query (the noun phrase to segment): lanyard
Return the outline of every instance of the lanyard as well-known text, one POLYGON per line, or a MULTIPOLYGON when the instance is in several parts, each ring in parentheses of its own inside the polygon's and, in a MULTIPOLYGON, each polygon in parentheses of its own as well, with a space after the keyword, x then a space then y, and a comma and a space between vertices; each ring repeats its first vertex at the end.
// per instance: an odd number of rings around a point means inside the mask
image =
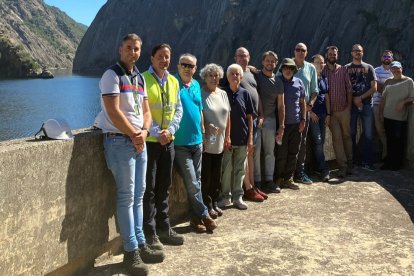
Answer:
POLYGON ((166 88, 167 90, 164 89, 164 86, 161 86, 156 75, 153 72, 152 75, 156 81, 161 90, 162 100, 163 107, 167 105, 169 105, 170 100, 169 98, 168 87, 167 82, 168 84, 168 80, 167 80, 164 85, 168 88, 166 88))
MULTIPOLYGON (((129 85, 130 85, 133 92, 134 105, 134 109, 137 115, 140 115, 139 106, 137 102, 138 92, 138 80, 136 80, 136 85, 134 82, 134 77, 133 78, 131 74, 131 79, 121 64, 118 62, 117 64, 121 69, 124 75, 123 75, 128 81, 129 85)), ((134 76, 137 78, 138 78, 138 75, 134 76)))

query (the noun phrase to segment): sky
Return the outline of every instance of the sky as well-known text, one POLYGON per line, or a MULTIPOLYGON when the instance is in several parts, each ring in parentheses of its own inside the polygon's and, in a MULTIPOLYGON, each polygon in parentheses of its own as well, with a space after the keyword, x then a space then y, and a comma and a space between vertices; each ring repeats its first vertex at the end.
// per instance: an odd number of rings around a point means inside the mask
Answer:
POLYGON ((44 0, 45 3, 51 6, 54 6, 65 12, 65 13, 76 21, 85 25, 90 26, 97 13, 102 6, 108 1, 106 0, 44 0))

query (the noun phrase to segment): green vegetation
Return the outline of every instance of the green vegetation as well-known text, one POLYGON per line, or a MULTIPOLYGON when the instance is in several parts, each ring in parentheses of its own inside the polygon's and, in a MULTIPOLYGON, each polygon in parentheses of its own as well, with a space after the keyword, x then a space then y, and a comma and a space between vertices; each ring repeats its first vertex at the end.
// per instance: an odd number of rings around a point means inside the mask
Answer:
POLYGON ((63 32, 68 38, 78 43, 79 43, 86 31, 87 27, 80 24, 76 22, 56 7, 52 7, 45 5, 45 10, 51 12, 47 15, 44 10, 35 9, 31 10, 31 17, 26 19, 25 23, 30 29, 33 32, 39 37, 43 39, 52 45, 56 49, 58 53, 63 54, 71 51, 61 42, 62 37, 56 34, 56 30, 52 29, 49 21, 51 18, 50 14, 53 14, 52 18, 56 20, 56 24, 59 30, 63 32))
POLYGON ((0 78, 17 77, 26 77, 40 70, 40 66, 24 49, 22 45, 15 45, 11 43, 8 39, 4 37, 0 37, 0 78))

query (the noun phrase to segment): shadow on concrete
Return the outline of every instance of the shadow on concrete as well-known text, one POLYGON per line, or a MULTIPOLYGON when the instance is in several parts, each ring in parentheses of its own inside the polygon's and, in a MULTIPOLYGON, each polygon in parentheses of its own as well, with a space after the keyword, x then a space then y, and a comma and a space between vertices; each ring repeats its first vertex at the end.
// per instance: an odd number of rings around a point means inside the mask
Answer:
POLYGON ((62 227, 60 235, 60 242, 66 242, 68 261, 66 265, 50 273, 49 275, 82 275, 87 270, 94 266, 94 259, 106 251, 111 247, 111 243, 108 243, 109 235, 109 231, 108 220, 115 215, 115 187, 112 175, 106 166, 103 152, 102 139, 93 139, 87 138, 87 134, 76 135, 73 146, 72 155, 68 169, 66 185, 66 206, 65 217, 62 223, 62 227), (102 172, 98 175, 93 175, 92 172, 102 172), (95 160, 103 160, 98 162, 95 160))
POLYGON ((401 204, 409 215, 414 224, 414 172, 407 169, 396 171, 380 171, 379 175, 378 184, 382 186, 386 190, 401 204))
MULTIPOLYGON (((363 183, 370 182, 375 182, 382 187, 396 199, 406 211, 410 217, 412 222, 414 223, 414 172, 407 169, 403 169, 398 171, 382 170, 379 169, 382 164, 378 163, 374 164, 376 171, 369 171, 359 166, 355 166, 353 175, 349 175, 345 178, 334 178, 329 181, 329 184, 334 185, 340 185, 350 181, 353 182, 363 183)), ((331 175, 335 176, 335 171, 331 175)))

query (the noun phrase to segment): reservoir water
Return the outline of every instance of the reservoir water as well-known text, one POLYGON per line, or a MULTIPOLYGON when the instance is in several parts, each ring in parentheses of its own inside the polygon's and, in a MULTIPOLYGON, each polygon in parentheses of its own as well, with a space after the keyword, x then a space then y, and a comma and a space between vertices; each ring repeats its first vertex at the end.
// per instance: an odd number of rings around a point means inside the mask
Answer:
POLYGON ((40 128, 43 122, 50 118, 61 117, 66 119, 72 129, 76 129, 89 127, 93 124, 95 116, 100 110, 99 77, 82 76, 74 75, 55 75, 54 79, 0 80, 0 141, 33 136, 40 128))

